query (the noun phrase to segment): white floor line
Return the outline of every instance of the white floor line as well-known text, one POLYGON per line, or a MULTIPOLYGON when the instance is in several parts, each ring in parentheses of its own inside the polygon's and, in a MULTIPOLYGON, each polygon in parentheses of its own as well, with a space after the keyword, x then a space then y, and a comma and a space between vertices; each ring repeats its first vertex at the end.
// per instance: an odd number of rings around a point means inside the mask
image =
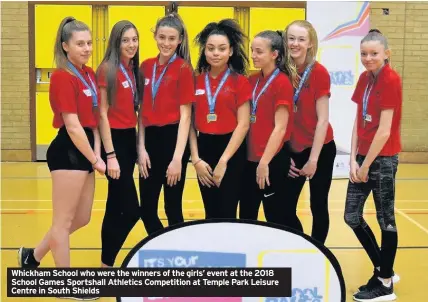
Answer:
POLYGON ((415 225, 427 234, 428 234, 428 229, 423 226, 409 216, 405 213, 402 210, 404 209, 399 209, 395 208, 395 211, 415 225))
MULTIPOLYGON (((0 202, 38 202, 36 201, 43 202, 49 202, 52 200, 50 199, 2 199, 0 202)), ((403 199, 401 200, 396 200, 395 203, 400 202, 404 202, 423 203, 428 203, 428 200, 407 200, 403 199)), ((345 200, 329 200, 329 203, 345 203, 345 200)), ((194 202, 202 202, 202 200, 201 199, 195 200, 189 200, 185 199, 182 201, 191 203, 194 202)), ((96 202, 106 202, 106 200, 104 199, 97 199, 93 201, 96 202)), ((310 203, 310 200, 301 200, 301 202, 310 203)), ((371 199, 367 201, 372 201, 371 199)), ((159 200, 162 201, 163 203, 163 200, 159 200)))
MULTIPOLYGON (((3 212, 30 211, 52 211, 52 209, 50 208, 8 208, 6 209, 0 209, 3 212)), ((396 209, 397 213, 403 215, 403 214, 407 216, 403 211, 414 212, 420 212, 427 211, 428 213, 428 208, 414 209, 413 208, 405 209, 404 208, 400 210, 396 209)), ((184 210, 189 211, 204 212, 204 209, 203 209, 199 207, 197 208, 187 208, 184 210)), ((367 214, 371 213, 375 213, 377 211, 374 209, 367 209, 363 212, 367 214)), ((330 209, 329 212, 342 212, 345 210, 343 209, 330 209)), ((302 212, 309 212, 312 210, 308 209, 298 209, 297 211, 301 213, 302 212)), ((105 211, 105 209, 104 208, 100 209, 101 208, 93 208, 92 211, 105 211)))

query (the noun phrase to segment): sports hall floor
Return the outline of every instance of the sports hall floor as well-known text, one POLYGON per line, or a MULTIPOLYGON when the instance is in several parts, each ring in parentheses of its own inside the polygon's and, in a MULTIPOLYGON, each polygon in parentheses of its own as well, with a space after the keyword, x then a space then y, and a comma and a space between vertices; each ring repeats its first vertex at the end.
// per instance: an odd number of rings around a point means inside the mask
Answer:
MULTIPOLYGON (((2 163, 1 172, 1 256, 2 278, 1 284, 2 292, 1 301, 54 301, 50 298, 7 298, 6 289, 6 267, 17 267, 17 249, 22 245, 33 247, 39 242, 51 223, 51 182, 46 163, 2 163)), ((428 300, 425 290, 428 285, 428 165, 400 164, 397 177, 396 198, 396 217, 399 233, 399 247, 394 269, 401 279, 400 283, 396 284, 395 289, 399 302, 424 302, 428 300)), ((372 273, 371 264, 351 230, 343 222, 344 199, 346 194, 347 180, 333 180, 330 198, 330 214, 331 219, 330 232, 326 244, 337 257, 342 267, 347 288, 347 301, 352 301, 352 294, 358 286, 367 281, 372 273)), ((97 175, 97 185, 91 223, 86 228, 73 235, 71 239, 71 260, 72 266, 96 267, 100 265, 100 231, 105 205, 107 183, 104 177, 97 175)), ((193 168, 189 166, 188 179, 184 194, 184 212, 186 220, 203 218, 203 207, 193 168)), ((306 184, 299 203, 298 212, 304 226, 306 233, 310 232, 312 221, 309 208, 309 188, 306 184)), ((130 249, 146 235, 142 222, 140 221, 131 233, 117 259, 117 266, 119 266, 130 249)), ((366 207, 365 217, 379 239, 380 232, 374 212, 374 205, 371 195, 366 207)), ((42 266, 54 266, 53 257, 49 254, 43 261, 42 266)), ((115 301, 115 298, 102 298, 97 301, 115 301)), ((160 215, 165 218, 162 201, 160 207, 160 215)))

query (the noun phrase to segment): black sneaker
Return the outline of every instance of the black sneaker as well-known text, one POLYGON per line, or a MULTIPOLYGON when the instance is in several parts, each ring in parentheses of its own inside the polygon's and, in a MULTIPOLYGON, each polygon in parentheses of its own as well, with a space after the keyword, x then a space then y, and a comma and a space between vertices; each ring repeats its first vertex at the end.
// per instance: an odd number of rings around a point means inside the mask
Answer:
POLYGON ((41 264, 35 260, 34 257, 34 249, 30 248, 21 247, 18 252, 18 263, 21 268, 37 268, 41 264))
MULTIPOLYGON (((369 280, 367 284, 360 286, 355 294, 359 292, 364 291, 370 288, 377 283, 380 272, 379 270, 375 268, 373 274, 373 275, 369 280)), ((400 281, 400 277, 393 271, 393 275, 392 280, 393 284, 397 283, 400 281)))
POLYGON ((376 283, 372 281, 371 287, 354 295, 353 300, 363 302, 376 302, 395 301, 397 298, 394 292, 393 287, 393 283, 391 280, 391 286, 389 287, 384 286, 382 282, 378 279, 376 283))

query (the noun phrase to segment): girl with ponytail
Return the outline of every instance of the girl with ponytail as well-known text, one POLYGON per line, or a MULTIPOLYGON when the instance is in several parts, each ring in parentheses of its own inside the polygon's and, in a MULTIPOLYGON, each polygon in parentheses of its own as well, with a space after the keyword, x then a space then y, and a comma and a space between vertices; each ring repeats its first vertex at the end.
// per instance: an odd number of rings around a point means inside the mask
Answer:
POLYGON ((246 149, 244 141, 249 127, 251 90, 248 80, 245 76, 248 60, 245 54, 243 44, 245 37, 237 23, 229 18, 216 23, 210 23, 196 36, 195 40, 200 47, 200 57, 197 65, 198 75, 196 79, 196 87, 193 124, 190 133, 190 139, 192 162, 197 172, 199 185, 205 209, 206 218, 235 218, 239 199, 240 179, 241 179, 246 158, 246 149))
POLYGON ((286 143, 290 138, 293 112, 292 98, 293 94, 293 88, 290 81, 284 72, 285 50, 281 32, 268 30, 257 34, 252 42, 251 49, 254 66, 261 70, 249 78, 252 92, 250 127, 247 140, 247 149, 248 153, 246 167, 243 177, 242 194, 240 204, 240 218, 257 220, 260 204, 263 199, 264 213, 267 221, 277 223, 285 223, 284 219, 285 215, 284 203, 286 192, 285 188, 287 180, 287 176, 284 169, 288 169, 290 165, 290 155, 286 143))
MULTIPOLYGON (((92 53, 92 39, 90 31, 87 25, 71 17, 66 17, 61 23, 58 30, 54 50, 54 54, 57 67, 51 77, 49 95, 51 107, 54 115, 53 122, 53 127, 59 129, 58 133, 47 150, 47 162, 52 178, 52 192, 53 216, 51 228, 40 243, 35 249, 20 247, 18 257, 19 265, 24 268, 35 268, 39 266, 42 259, 51 249, 56 267, 70 267, 70 235, 77 230, 88 224, 90 220, 93 202, 95 186, 95 180, 94 169, 101 174, 105 173, 106 166, 101 157, 101 147, 100 136, 97 129, 98 125, 98 115, 100 103, 100 93, 95 84, 96 80, 94 71, 86 65, 92 53)), ((97 297, 79 297, 80 300, 93 300, 97 297)))
POLYGON ((357 105, 357 109, 351 142, 350 169, 350 174, 347 192, 344 217, 347 224, 355 234, 373 264, 373 274, 367 283, 359 287, 353 298, 357 301, 395 301, 397 297, 394 291, 394 284, 401 279, 393 270, 398 244, 398 231, 395 216, 396 175, 399 163, 399 154, 402 149, 400 131, 403 98, 402 91, 402 80, 399 74, 391 68, 390 61, 391 51, 389 47, 387 38, 377 29, 372 29, 362 40, 360 45, 361 61, 366 69, 359 77, 352 99, 357 105), (376 215, 381 231, 380 247, 374 233, 363 217, 365 203, 370 193, 372 193, 376 209, 376 215))
POLYGON ((159 51, 156 57, 145 60, 140 67, 140 71, 144 78, 142 79, 143 87, 142 103, 140 107, 138 123, 139 127, 138 144, 139 185, 141 204, 141 214, 147 233, 151 234, 163 228, 158 215, 158 203, 160 192, 163 185, 164 193, 165 210, 168 220, 168 225, 170 226, 184 221, 182 211, 182 198, 186 175, 187 164, 190 154, 188 143, 188 137, 191 118, 191 105, 194 101, 194 78, 190 60, 187 29, 178 14, 171 14, 164 17, 157 22, 154 35, 159 51))
POLYGON ((286 68, 294 88, 293 102, 294 116, 293 129, 290 141, 291 153, 291 163, 287 185, 287 193, 285 201, 287 225, 303 233, 303 227, 297 215, 297 206, 300 195, 306 180, 309 180, 310 192, 310 204, 313 220, 311 236, 322 244, 326 241, 330 224, 328 206, 329 191, 331 186, 336 150, 332 126, 329 121, 330 75, 325 67, 316 60, 318 45, 317 34, 311 23, 305 20, 297 20, 288 25, 284 33, 284 40, 286 44, 286 68))

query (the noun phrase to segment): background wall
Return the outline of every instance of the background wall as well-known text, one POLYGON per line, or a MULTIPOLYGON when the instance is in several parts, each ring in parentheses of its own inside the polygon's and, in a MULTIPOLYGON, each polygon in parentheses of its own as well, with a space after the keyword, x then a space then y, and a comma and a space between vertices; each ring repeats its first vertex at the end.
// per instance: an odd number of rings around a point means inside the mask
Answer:
POLYGON ((403 81, 403 97, 404 103, 403 108, 402 129, 403 151, 401 155, 401 161, 406 161, 424 163, 428 163, 428 87, 427 83, 428 75, 428 2, 416 1, 418 2, 371 2, 371 8, 370 23, 373 28, 377 28, 383 32, 388 38, 392 52, 392 66, 401 74, 403 81), (383 8, 389 8, 389 15, 384 15, 383 8))
POLYGON ((30 99, 29 76, 29 47, 28 6, 27 2, 1 2, 1 97, 1 148, 3 161, 31 161, 30 116, 30 99))
MULTIPOLYGON (((371 8, 370 23, 372 28, 378 28, 388 37, 392 54, 392 65, 399 72, 403 79, 404 106, 403 111, 402 129, 403 151, 401 155, 401 162, 409 162, 428 163, 428 86, 426 82, 428 78, 428 2, 416 1, 418 2, 370 2, 371 8)), ((1 2, 1 9, 1 141, 2 161, 31 161, 34 155, 31 150, 30 103, 29 36, 28 15, 28 2, 1 2)))

